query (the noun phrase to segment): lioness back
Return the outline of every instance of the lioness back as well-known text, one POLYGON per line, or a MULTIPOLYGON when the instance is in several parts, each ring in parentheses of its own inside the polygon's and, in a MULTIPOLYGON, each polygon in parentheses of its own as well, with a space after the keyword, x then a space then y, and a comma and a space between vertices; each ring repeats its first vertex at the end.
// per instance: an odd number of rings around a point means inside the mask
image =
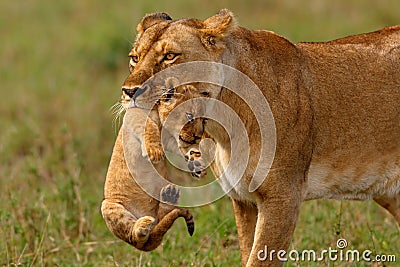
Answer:
POLYGON ((304 53, 312 80, 310 95, 313 108, 313 124, 315 135, 313 157, 310 168, 309 177, 309 188, 307 198, 320 198, 318 197, 364 199, 390 192, 397 195, 400 191, 400 90, 400 26, 387 28, 373 33, 353 36, 325 43, 301 43, 297 45, 304 53), (346 192, 352 192, 350 197, 346 192))

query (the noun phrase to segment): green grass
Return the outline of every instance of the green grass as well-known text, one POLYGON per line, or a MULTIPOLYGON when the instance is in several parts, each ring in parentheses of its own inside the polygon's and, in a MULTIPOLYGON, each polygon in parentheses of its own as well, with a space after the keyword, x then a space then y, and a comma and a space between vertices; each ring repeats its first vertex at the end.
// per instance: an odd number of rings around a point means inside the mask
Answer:
MULTIPOLYGON (((150 253, 140 252, 118 240, 107 230, 99 212, 105 175, 116 132, 109 109, 119 98, 121 84, 127 73, 127 53, 134 38, 134 27, 146 12, 166 11, 175 18, 184 17, 205 18, 223 7, 228 7, 235 13, 241 25, 255 29, 270 29, 295 41, 315 41, 332 39, 349 34, 369 31, 400 23, 400 2, 387 0, 327 1, 214 1, 210 0, 196 1, 179 0, 169 1, 65 1, 26 0, 26 1, 0 1, 1 59, 0 122, 0 266, 239 266, 239 253, 232 208, 227 197, 208 206, 192 209, 196 222, 196 231, 193 237, 188 236, 183 221, 178 221, 166 236, 161 247, 150 253)), ((360 250, 369 249, 381 254, 397 254, 399 262, 400 235, 392 217, 372 202, 322 201, 304 203, 291 248, 319 250, 334 246, 338 236, 346 238, 351 248, 360 250)), ((314 265, 302 262, 301 266, 314 265)), ((338 262, 330 265, 341 266, 338 262)))

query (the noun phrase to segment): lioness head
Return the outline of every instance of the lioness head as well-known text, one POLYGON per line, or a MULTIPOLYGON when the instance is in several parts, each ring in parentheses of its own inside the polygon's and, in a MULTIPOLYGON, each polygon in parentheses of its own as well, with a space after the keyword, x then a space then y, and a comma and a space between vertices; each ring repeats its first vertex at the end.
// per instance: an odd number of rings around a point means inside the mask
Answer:
MULTIPOLYGON (((138 34, 134 45, 132 49, 129 53, 130 60, 129 64, 130 74, 126 79, 122 87, 122 98, 125 107, 130 107, 151 108, 150 103, 156 103, 163 92, 156 90, 156 85, 149 83, 145 84, 146 81, 155 74, 163 70, 175 65, 187 62, 198 61, 207 61, 220 62, 222 55, 226 48, 225 37, 235 26, 234 20, 231 12, 224 9, 215 15, 203 21, 195 19, 190 19, 172 20, 170 16, 164 13, 151 14, 144 17, 137 27, 138 34)), ((211 97, 216 97, 219 93, 220 87, 203 84, 199 85, 194 85, 200 90, 207 90, 211 97)))

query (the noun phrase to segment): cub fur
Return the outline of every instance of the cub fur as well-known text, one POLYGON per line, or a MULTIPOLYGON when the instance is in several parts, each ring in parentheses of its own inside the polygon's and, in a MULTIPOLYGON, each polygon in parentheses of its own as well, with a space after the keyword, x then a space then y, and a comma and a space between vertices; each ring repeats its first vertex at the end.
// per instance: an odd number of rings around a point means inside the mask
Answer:
MULTIPOLYGON (((192 85, 177 87, 170 87, 167 94, 161 98, 149 118, 141 109, 128 109, 125 116, 124 125, 121 129, 115 144, 106 178, 104 189, 104 199, 101 207, 101 211, 108 227, 116 236, 140 250, 147 251, 155 249, 161 242, 164 235, 178 217, 184 217, 190 236, 194 230, 194 224, 193 217, 187 209, 177 208, 179 193, 178 188, 170 184, 153 183, 154 178, 151 170, 153 166, 159 174, 166 178, 168 177, 166 162, 162 159, 164 154, 161 143, 159 126, 164 123, 172 110, 185 101, 202 96, 192 85), (141 188, 137 181, 141 184, 150 184, 150 193, 160 195, 161 203, 152 197, 141 188), (146 159, 145 154, 152 161, 153 165, 146 159), (146 128, 142 135, 144 124, 146 128), (126 155, 129 160, 124 160, 126 155), (128 132, 127 129, 134 129, 128 132)), ((204 129, 204 120, 199 117, 204 105, 198 103, 176 113, 170 125, 184 125, 182 129, 171 128, 170 131, 177 131, 181 137, 177 138, 182 149, 196 146, 196 142, 201 139, 204 129)))

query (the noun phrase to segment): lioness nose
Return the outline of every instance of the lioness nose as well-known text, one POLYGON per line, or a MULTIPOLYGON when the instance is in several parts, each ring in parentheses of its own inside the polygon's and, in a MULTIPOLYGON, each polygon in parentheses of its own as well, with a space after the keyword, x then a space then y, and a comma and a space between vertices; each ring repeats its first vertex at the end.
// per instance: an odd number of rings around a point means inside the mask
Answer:
POLYGON ((135 88, 130 89, 132 88, 122 88, 122 91, 131 98, 133 98, 134 95, 139 88, 140 87, 133 87, 135 88))

